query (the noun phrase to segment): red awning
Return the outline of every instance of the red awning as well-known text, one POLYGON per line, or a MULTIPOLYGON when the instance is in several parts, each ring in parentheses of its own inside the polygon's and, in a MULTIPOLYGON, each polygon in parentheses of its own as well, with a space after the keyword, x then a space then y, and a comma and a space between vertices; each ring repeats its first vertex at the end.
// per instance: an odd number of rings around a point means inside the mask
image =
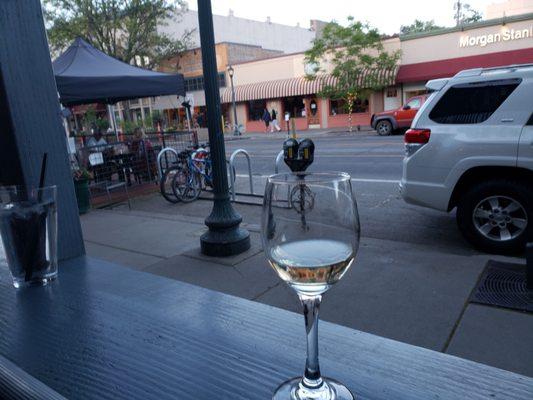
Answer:
POLYGON ((417 82, 440 78, 451 77, 460 71, 465 69, 494 67, 513 64, 533 63, 533 48, 517 50, 464 57, 405 65, 400 66, 396 81, 400 83, 417 82))

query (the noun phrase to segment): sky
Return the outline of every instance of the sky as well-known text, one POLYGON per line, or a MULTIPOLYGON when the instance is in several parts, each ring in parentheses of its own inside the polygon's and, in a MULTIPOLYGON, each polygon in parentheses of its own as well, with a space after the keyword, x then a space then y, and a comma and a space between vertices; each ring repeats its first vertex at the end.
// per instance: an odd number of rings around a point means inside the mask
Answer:
MULTIPOLYGON (((454 26, 453 11, 454 0, 336 0, 212 0, 213 13, 221 15, 228 15, 229 8, 233 10, 235 16, 264 22, 269 15, 272 22, 295 26, 298 22, 303 27, 309 27, 310 19, 317 19, 328 21, 335 20, 339 22, 345 22, 347 16, 352 15, 357 19, 368 22, 385 34, 391 34, 399 32, 400 26, 410 24, 417 18, 423 20, 434 20, 438 25, 447 26, 454 26)), ((483 14, 488 4, 502 2, 502 0, 467 0, 464 1, 483 14)), ((196 10, 198 5, 195 0, 188 0, 189 8, 196 10)))

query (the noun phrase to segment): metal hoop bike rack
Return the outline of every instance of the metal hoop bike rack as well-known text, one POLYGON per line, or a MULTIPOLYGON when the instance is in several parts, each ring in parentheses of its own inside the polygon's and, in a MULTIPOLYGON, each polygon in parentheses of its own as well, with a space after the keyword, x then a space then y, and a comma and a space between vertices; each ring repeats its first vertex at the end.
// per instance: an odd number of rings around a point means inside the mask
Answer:
POLYGON ((242 149, 237 149, 231 154, 229 162, 230 169, 231 189, 231 198, 234 203, 236 200, 236 195, 256 197, 261 197, 263 196, 254 194, 253 185, 253 181, 251 164, 250 155, 246 150, 242 149), (235 183, 236 179, 235 172, 235 158, 240 154, 244 155, 247 161, 248 171, 248 177, 249 181, 250 193, 236 193, 235 183))
POLYGON ((175 149, 170 147, 167 147, 162 149, 159 153, 157 157, 157 161, 158 175, 160 181, 162 179, 163 173, 161 163, 161 159, 165 152, 170 152, 174 154, 177 160, 178 157, 178 153, 175 149))

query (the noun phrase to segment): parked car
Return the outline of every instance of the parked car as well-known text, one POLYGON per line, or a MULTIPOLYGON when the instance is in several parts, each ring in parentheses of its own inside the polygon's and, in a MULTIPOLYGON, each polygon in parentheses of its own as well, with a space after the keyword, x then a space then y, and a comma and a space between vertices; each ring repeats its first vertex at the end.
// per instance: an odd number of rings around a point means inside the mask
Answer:
POLYGON ((372 115, 371 120, 371 127, 376 130, 379 135, 384 136, 390 135, 396 130, 410 127, 418 111, 426 101, 429 95, 420 95, 408 99, 408 101, 401 107, 397 109, 385 111, 372 115))
POLYGON ((457 207, 456 218, 460 232, 475 246, 488 252, 503 253, 522 251, 527 240, 533 242, 533 64, 494 68, 466 70, 449 79, 432 80, 427 83, 427 88, 433 92, 417 114, 411 128, 405 133, 406 155, 403 162, 403 175, 400 185, 401 193, 406 202, 449 212, 457 207))

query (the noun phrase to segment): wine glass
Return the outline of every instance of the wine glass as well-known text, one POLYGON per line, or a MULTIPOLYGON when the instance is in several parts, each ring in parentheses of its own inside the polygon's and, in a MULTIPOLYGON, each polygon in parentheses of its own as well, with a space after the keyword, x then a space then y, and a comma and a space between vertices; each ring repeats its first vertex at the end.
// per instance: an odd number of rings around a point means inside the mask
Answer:
POLYGON ((264 250, 269 263, 283 281, 296 291, 303 306, 307 338, 307 358, 303 377, 290 379, 279 386, 273 396, 273 400, 352 400, 355 398, 344 385, 332 379, 321 376, 318 357, 318 313, 322 295, 335 283, 342 278, 352 264, 359 246, 360 228, 356 202, 352 192, 350 176, 345 173, 298 173, 275 174, 267 179, 262 216, 262 238, 264 250))

